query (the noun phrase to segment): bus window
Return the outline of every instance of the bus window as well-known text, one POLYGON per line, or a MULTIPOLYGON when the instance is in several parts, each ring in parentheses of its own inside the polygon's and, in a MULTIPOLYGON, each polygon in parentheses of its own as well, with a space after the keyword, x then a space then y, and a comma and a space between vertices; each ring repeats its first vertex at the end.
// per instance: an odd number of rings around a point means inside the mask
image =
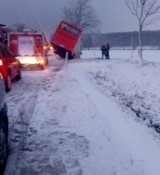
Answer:
POLYGON ((80 32, 76 29, 66 24, 62 23, 61 26, 61 28, 73 34, 78 35, 79 33, 80 32))

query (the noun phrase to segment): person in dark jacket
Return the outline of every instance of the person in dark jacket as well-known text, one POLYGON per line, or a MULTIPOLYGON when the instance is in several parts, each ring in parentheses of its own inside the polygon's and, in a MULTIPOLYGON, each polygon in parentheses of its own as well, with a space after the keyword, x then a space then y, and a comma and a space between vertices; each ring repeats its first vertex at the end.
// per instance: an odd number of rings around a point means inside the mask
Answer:
POLYGON ((109 51, 110 47, 108 43, 107 44, 103 44, 101 48, 102 56, 102 60, 105 56, 106 59, 109 59, 109 51))
POLYGON ((105 54, 106 59, 110 59, 109 53, 110 47, 109 43, 107 43, 106 46, 107 50, 106 48, 106 56, 105 54))
POLYGON ((102 58, 102 60, 105 56, 106 58, 106 53, 107 49, 106 44, 104 44, 101 46, 102 58))

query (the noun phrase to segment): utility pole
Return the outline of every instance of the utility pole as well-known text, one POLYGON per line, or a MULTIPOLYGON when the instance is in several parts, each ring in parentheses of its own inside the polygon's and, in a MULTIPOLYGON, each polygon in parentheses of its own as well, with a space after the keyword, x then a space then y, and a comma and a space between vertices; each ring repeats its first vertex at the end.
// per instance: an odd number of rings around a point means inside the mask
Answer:
POLYGON ((132 32, 131 39, 131 60, 133 57, 133 34, 132 32))

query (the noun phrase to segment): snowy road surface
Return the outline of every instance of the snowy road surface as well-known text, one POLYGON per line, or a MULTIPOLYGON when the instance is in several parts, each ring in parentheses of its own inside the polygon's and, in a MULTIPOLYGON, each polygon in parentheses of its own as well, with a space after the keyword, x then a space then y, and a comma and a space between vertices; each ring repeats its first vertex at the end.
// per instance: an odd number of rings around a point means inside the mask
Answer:
POLYGON ((142 121, 136 120, 134 114, 120 105, 113 97, 108 95, 103 89, 100 84, 96 84, 95 78, 93 72, 98 73, 105 64, 105 69, 110 69, 112 64, 118 63, 109 59, 107 64, 106 60, 95 60, 69 63, 67 67, 62 68, 50 65, 45 71, 36 70, 28 71, 23 71, 22 80, 14 84, 12 91, 7 94, 7 100, 9 112, 10 128, 9 144, 10 150, 7 167, 4 175, 157 175, 160 171, 160 143, 159 138, 152 129, 147 127, 142 121))

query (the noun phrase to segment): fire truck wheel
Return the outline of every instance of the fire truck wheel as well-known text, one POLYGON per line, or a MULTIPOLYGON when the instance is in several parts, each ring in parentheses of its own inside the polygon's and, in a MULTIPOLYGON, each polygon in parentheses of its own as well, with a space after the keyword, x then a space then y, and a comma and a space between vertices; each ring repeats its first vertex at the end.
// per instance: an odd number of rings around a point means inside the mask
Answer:
POLYGON ((41 64, 40 66, 41 70, 44 70, 46 66, 44 65, 46 64, 41 64))
POLYGON ((48 65, 48 57, 46 57, 46 65, 48 65))
POLYGON ((18 80, 22 79, 21 78, 21 70, 19 68, 18 73, 18 74, 16 78, 18 80))
POLYGON ((9 92, 11 89, 12 84, 11 80, 11 76, 9 75, 8 75, 6 80, 5 83, 5 88, 6 92, 9 92))
POLYGON ((5 127, 7 127, 3 122, 2 125, 0 127, 0 150, 1 154, 0 161, 0 174, 3 174, 3 170, 4 171, 7 160, 8 149, 8 145, 7 147, 8 143, 7 128, 5 127))

